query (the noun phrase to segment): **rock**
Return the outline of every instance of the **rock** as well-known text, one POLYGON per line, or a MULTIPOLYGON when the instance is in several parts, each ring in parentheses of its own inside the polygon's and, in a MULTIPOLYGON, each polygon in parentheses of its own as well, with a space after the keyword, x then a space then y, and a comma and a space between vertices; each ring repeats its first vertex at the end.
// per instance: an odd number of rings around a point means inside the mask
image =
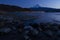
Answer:
POLYGON ((0 28, 0 32, 4 32, 7 33, 11 31, 13 31, 9 28, 0 28))

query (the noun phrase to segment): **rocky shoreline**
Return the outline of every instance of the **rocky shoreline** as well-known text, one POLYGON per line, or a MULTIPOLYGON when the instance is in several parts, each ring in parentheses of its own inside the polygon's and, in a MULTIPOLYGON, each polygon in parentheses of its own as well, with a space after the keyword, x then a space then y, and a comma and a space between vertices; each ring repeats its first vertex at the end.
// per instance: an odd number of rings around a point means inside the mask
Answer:
POLYGON ((60 40, 59 35, 60 37, 60 24, 52 23, 38 23, 40 24, 34 23, 30 23, 27 25, 25 24, 27 23, 25 23, 18 18, 17 16, 9 15, 3 14, 5 15, 0 15, 0 40, 60 40))
MULTIPOLYGON (((26 26, 23 24, 15 25, 18 23, 9 25, 10 27, 7 28, 8 27, 5 27, 6 29, 5 31, 3 27, 2 29, 3 29, 2 31, 0 27, 0 40, 56 40, 54 39, 59 40, 60 40, 59 36, 60 34, 60 25, 55 23, 54 24, 50 23, 42 23, 38 24, 36 23, 32 24, 31 22, 28 26, 26 26), (9 30, 8 28, 9 28, 11 29, 9 30), (14 26, 13 27, 13 25, 14 25, 14 26), (7 30, 8 30, 8 31, 7 32, 7 30)), ((7 25, 8 25, 8 24, 7 23, 7 25)))

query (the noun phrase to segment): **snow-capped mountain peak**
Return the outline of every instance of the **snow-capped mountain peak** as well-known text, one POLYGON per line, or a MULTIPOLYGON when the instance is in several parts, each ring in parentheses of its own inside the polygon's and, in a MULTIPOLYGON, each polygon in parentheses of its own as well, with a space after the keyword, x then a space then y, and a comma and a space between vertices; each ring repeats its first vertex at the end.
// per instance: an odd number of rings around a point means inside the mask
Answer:
POLYGON ((39 8, 40 6, 41 5, 37 4, 32 7, 33 8, 39 8))

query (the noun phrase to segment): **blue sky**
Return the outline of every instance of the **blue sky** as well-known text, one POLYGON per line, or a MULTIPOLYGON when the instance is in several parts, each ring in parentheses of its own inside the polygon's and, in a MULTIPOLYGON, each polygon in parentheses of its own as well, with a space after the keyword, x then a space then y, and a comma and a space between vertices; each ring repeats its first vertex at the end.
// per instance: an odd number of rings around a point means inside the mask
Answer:
POLYGON ((46 7, 59 8, 60 8, 60 0, 0 0, 0 4, 4 4, 15 5, 23 7, 30 7, 35 5, 38 4, 41 6, 46 7))

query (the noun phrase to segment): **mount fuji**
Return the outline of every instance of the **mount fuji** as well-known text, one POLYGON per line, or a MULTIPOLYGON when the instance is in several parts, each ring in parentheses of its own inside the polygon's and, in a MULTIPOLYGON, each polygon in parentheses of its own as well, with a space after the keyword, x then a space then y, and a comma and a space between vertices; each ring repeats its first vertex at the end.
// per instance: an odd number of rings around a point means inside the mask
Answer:
POLYGON ((40 6, 41 5, 37 4, 32 7, 30 8, 39 8, 40 6))
POLYGON ((30 10, 35 11, 47 11, 56 10, 54 8, 44 7, 43 7, 38 4, 34 5, 36 6, 30 7, 30 10))

